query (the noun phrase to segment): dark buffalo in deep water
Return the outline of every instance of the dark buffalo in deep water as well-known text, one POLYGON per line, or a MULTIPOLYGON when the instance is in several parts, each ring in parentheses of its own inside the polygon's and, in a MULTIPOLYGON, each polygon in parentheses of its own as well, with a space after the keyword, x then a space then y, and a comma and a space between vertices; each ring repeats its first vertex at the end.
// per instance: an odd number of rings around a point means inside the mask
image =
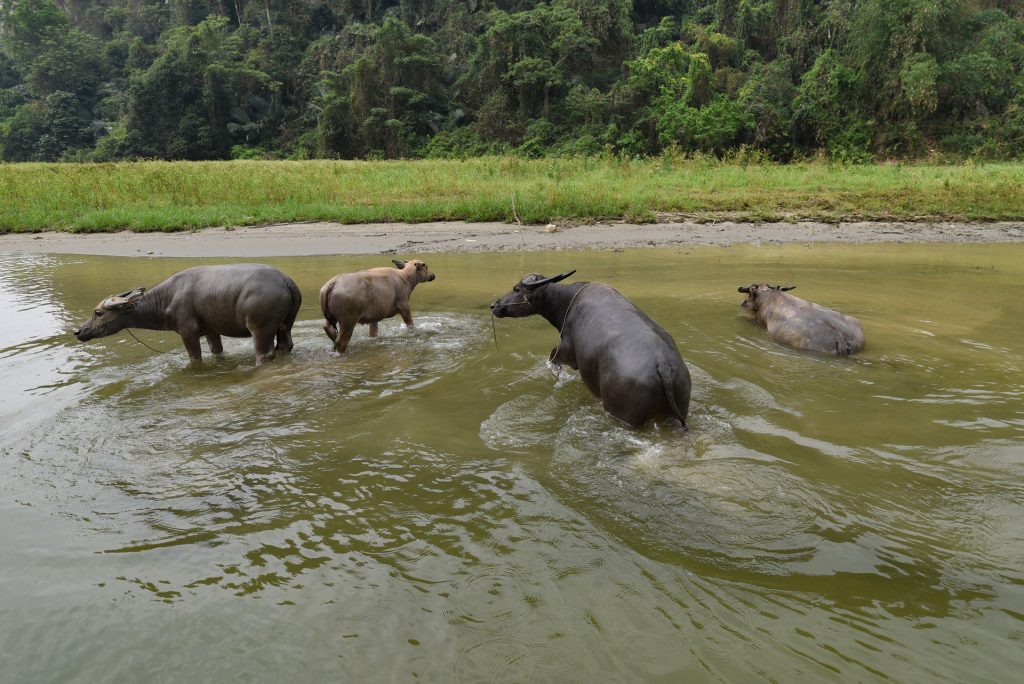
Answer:
POLYGON ((108 297, 98 304, 89 320, 73 332, 78 340, 84 341, 113 334, 125 328, 175 331, 180 334, 192 362, 201 362, 200 337, 206 337, 212 353, 218 354, 223 352, 221 337, 253 337, 257 365, 274 358, 276 351, 289 352, 293 347, 291 330, 301 304, 301 293, 293 280, 275 268, 260 264, 233 264, 194 267, 176 273, 150 289, 140 288, 108 297))
POLYGON ((324 329, 339 354, 344 354, 357 324, 368 324, 370 337, 377 337, 379 321, 399 314, 407 326, 413 326, 409 300, 417 283, 435 281, 435 276, 424 261, 415 259, 410 261, 392 260, 396 268, 380 267, 336 275, 323 285, 319 294, 321 309, 325 318, 324 329))
POLYGON ((787 292, 796 286, 787 287, 765 284, 754 284, 747 286, 739 287, 738 291, 748 296, 740 305, 747 315, 766 328, 769 335, 777 341, 796 348, 838 355, 848 355, 862 350, 864 346, 864 334, 860 323, 856 318, 802 299, 787 292))
POLYGON ((636 428, 657 414, 668 414, 677 418, 685 428, 691 390, 690 375, 673 339, 667 332, 614 288, 601 283, 578 282, 568 285, 556 284, 576 271, 546 278, 538 274, 528 274, 509 292, 490 306, 493 315, 499 317, 523 317, 539 313, 560 331, 560 341, 549 357, 552 363, 564 363, 579 371, 586 386, 599 398, 608 413, 636 428))

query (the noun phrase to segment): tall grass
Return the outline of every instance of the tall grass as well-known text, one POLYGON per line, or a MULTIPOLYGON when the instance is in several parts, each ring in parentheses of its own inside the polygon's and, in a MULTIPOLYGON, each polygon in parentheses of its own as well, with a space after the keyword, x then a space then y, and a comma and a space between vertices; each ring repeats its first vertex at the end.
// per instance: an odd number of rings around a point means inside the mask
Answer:
POLYGON ((530 160, 500 156, 459 161, 305 161, 131 162, 112 164, 0 164, 0 232, 55 230, 82 231, 168 231, 213 226, 302 221, 369 222, 420 222, 442 220, 546 222, 553 219, 605 219, 652 220, 657 212, 682 214, 699 220, 726 217, 739 220, 878 220, 883 219, 1024 220, 1024 164, 847 166, 813 163, 786 165, 724 163, 713 160, 665 158, 639 161, 596 158, 530 160))

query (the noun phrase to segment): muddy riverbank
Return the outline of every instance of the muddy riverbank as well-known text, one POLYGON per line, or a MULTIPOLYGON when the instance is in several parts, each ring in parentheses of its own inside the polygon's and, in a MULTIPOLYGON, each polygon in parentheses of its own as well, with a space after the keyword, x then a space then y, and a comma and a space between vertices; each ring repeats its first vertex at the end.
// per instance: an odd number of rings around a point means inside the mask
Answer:
POLYGON ((116 256, 217 257, 252 257, 386 253, 405 254, 559 250, 611 250, 625 248, 695 245, 775 244, 829 242, 863 243, 912 242, 952 242, 975 243, 1024 242, 1024 222, 984 223, 845 222, 739 223, 726 221, 713 223, 671 222, 638 225, 621 223, 546 226, 493 223, 442 222, 418 224, 369 224, 347 225, 327 223, 280 224, 256 227, 218 228, 172 233, 139 233, 129 232, 86 234, 56 232, 0 235, 0 252, 82 254, 116 256))

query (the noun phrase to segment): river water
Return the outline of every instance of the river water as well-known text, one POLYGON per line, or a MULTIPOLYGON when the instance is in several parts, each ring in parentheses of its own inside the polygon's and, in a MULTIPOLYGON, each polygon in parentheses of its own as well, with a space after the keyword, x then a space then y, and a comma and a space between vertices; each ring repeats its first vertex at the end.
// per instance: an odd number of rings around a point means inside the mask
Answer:
POLYGON ((148 349, 126 334, 82 344, 69 333, 103 296, 158 281, 201 260, 5 254, 0 257, 0 676, 9 682, 308 681, 791 681, 1006 682, 1020 677, 1024 654, 1024 245, 815 245, 430 256, 437 281, 420 286, 413 295, 414 330, 388 320, 375 340, 359 328, 346 357, 338 357, 322 330, 315 293, 335 273, 388 263, 382 257, 265 258, 295 278, 304 294, 292 355, 255 369, 249 340, 225 340, 226 354, 192 368, 176 334, 137 331, 148 349), (527 272, 555 273, 575 267, 579 279, 613 283, 678 340, 694 381, 688 434, 666 420, 635 431, 609 418, 571 370, 556 378, 544 365, 558 333, 541 318, 491 321, 486 306, 527 272), (737 286, 757 281, 797 284, 796 294, 861 318, 868 347, 853 359, 830 358, 781 348, 739 314, 737 286))

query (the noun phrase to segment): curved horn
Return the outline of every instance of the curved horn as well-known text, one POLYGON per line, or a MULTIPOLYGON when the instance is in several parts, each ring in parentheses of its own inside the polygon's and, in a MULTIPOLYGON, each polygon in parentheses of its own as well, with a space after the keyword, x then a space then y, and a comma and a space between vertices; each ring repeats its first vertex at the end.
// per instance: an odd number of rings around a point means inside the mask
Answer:
POLYGON ((779 286, 777 289, 784 292, 787 291, 797 288, 793 285, 790 286, 779 286))
POLYGON ((742 286, 738 288, 738 292, 746 294, 749 294, 750 291, 752 286, 742 286))
POLYGON ((574 268, 573 270, 554 276, 535 281, 532 281, 528 283, 522 283, 527 289, 532 290, 547 284, 559 282, 573 275, 577 271, 574 268))
POLYGON ((111 295, 101 303, 101 307, 111 311, 135 307, 137 302, 147 290, 144 286, 115 295, 111 295))

